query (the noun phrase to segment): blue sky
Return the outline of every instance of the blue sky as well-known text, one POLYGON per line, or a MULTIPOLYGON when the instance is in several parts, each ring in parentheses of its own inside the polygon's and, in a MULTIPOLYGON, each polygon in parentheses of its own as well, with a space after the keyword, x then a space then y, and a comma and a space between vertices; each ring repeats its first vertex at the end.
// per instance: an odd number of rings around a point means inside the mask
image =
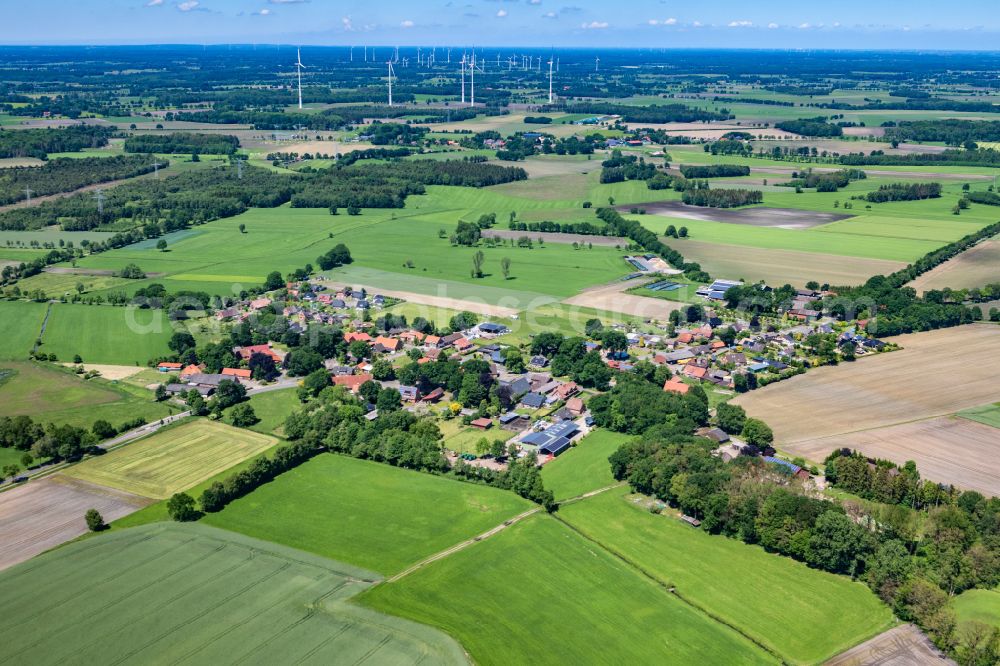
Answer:
POLYGON ((680 2, 661 0, 349 0, 69 0, 34 0, 7 11, 0 29, 0 43, 88 44, 111 43, 248 43, 456 45, 709 47, 899 49, 996 49, 1000 43, 1000 12, 996 0, 954 0, 948 3, 929 0, 843 0, 822 3, 784 0, 680 2))

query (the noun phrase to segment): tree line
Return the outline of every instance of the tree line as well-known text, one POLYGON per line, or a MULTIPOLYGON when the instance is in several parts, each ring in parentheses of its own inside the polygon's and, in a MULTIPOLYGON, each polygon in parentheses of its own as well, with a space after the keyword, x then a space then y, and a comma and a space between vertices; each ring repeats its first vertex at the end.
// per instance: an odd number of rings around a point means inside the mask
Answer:
POLYGON ((828 122, 826 117, 820 116, 820 117, 792 120, 787 120, 776 123, 775 128, 791 133, 809 137, 838 137, 843 135, 843 128, 838 125, 828 122))
POLYGON ((696 179, 730 177, 740 177, 750 175, 750 167, 741 165, 721 164, 713 164, 711 165, 681 165, 680 170, 685 178, 696 179))
POLYGON ((90 125, 75 125, 61 129, 50 129, 0 130, 0 158, 8 158, 31 157, 44 160, 49 152, 77 152, 86 148, 104 147, 117 128, 113 127, 90 125))
POLYGON ((733 117, 727 110, 723 109, 718 112, 677 104, 638 106, 596 101, 577 102, 547 107, 554 111, 563 111, 570 114, 619 115, 626 123, 651 123, 658 124, 676 122, 690 122, 727 120, 733 117))
POLYGON ((180 132, 175 132, 168 134, 146 134, 129 137, 123 144, 124 151, 130 153, 159 153, 212 154, 231 155, 235 154, 240 145, 239 138, 233 135, 207 134, 180 132))
POLYGON ((864 198, 868 201, 874 203, 882 203, 896 201, 910 201, 934 198, 940 198, 942 189, 940 183, 894 183, 881 186, 876 190, 867 193, 864 198))
MULTIPOLYGON (((0 170, 0 205, 10 204, 28 198, 28 188, 31 196, 43 196, 76 190, 84 186, 129 178, 153 172, 155 159, 152 155, 116 155, 107 157, 69 158, 50 160, 40 167, 19 167, 0 170)), ((169 166, 165 160, 159 167, 169 166)))

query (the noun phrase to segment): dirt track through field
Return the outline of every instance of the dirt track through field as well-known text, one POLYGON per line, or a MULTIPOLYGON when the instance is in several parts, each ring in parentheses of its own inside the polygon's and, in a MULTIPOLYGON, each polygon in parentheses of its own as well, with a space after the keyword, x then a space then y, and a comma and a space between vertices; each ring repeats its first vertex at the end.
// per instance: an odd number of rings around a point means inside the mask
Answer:
POLYGON ((153 502, 146 498, 57 474, 39 481, 32 481, 21 487, 0 493, 0 571, 86 533, 85 512, 91 508, 98 509, 106 523, 128 515, 153 502))

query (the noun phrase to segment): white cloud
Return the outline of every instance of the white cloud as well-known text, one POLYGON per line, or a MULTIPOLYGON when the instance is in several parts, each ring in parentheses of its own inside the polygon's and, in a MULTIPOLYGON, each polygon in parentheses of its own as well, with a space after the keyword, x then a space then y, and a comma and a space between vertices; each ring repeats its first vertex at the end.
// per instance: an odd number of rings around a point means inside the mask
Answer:
POLYGON ((811 23, 805 22, 807 23, 803 23, 798 26, 799 29, 808 29, 812 27, 811 23))
POLYGON ((353 31, 353 26, 352 19, 348 16, 344 16, 341 20, 342 26, 345 31, 353 31))
POLYGON ((272 10, 268 8, 262 8, 261 10, 252 13, 253 15, 260 16, 265 17, 263 16, 268 16, 272 14, 272 10))
POLYGON ((671 17, 663 21, 664 26, 665 25, 676 25, 679 21, 675 18, 671 17))
POLYGON ((753 22, 745 20, 741 20, 739 21, 732 21, 728 23, 728 27, 734 28, 739 27, 753 27, 753 22))
POLYGON ((159 6, 163 4, 164 0, 149 0, 149 2, 147 2, 146 6, 149 7, 159 6))
POLYGON ((187 0, 176 5, 178 9, 183 12, 188 12, 193 10, 197 8, 200 4, 198 0, 187 0))
POLYGON ((415 25, 414 21, 410 20, 405 20, 400 23, 400 27, 407 28, 411 28, 415 25))
POLYGON ((692 24, 693 27, 698 28, 698 27, 702 27, 704 25, 699 21, 694 21, 692 24))
POLYGON ((549 11, 543 14, 542 13, 542 18, 551 19, 556 19, 557 17, 557 13, 553 11, 549 11))
POLYGON ((508 13, 505 9, 501 9, 497 11, 496 16, 498 18, 502 18, 507 17, 508 13))
POLYGON ((540 5, 542 2, 542 0, 529 0, 528 4, 531 5, 540 5))
POLYGON ((295 4, 306 3, 311 0, 267 0, 271 4, 295 4))
POLYGON ((838 21, 839 22, 835 22, 831 25, 835 28, 837 28, 841 27, 841 23, 838 21))
POLYGON ((584 23, 580 26, 584 29, 605 29, 609 27, 609 22, 593 21, 589 23, 584 23))
POLYGON ((780 27, 779 24, 772 22, 770 23, 769 23, 767 27, 770 29, 776 29, 780 27))

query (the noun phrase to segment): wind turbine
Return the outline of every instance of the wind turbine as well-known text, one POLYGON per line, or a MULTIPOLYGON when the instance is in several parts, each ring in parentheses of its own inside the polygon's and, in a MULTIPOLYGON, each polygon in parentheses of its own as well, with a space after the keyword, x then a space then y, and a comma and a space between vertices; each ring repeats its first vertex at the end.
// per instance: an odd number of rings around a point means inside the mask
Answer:
POLYGON ((298 79, 298 107, 300 110, 303 108, 302 93, 302 76, 301 78, 302 69, 306 67, 301 63, 301 56, 300 49, 297 49, 297 61, 296 63, 298 79))
POLYGON ((234 161, 237 168, 237 176, 239 180, 242 180, 243 174, 244 160, 239 157, 235 157, 234 161))
POLYGON ((464 106, 466 102, 465 91, 465 72, 467 64, 466 61, 466 56, 464 53, 460 64, 461 74, 461 104, 464 106))
POLYGON ((163 166, 158 162, 154 161, 153 165, 154 169, 154 176, 157 180, 158 178, 158 170, 160 166, 163 166))
POLYGON ((548 103, 551 105, 553 102, 553 68, 554 62, 552 57, 550 55, 550 60, 548 61, 549 69, 549 80, 548 103))
POLYGON ((25 188, 26 197, 26 201, 29 206, 31 202, 31 196, 33 192, 29 187, 25 188))
POLYGON ((471 80, 470 89, 470 106, 475 106, 475 72, 478 67, 481 73, 486 71, 481 67, 477 66, 475 54, 474 51, 470 65, 471 80))
POLYGON ((597 72, 599 71, 599 67, 600 59, 601 58, 597 57, 595 59, 595 72, 597 72))
POLYGON ((392 61, 387 61, 388 71, 388 106, 393 107, 392 92, 393 72, 392 61))

